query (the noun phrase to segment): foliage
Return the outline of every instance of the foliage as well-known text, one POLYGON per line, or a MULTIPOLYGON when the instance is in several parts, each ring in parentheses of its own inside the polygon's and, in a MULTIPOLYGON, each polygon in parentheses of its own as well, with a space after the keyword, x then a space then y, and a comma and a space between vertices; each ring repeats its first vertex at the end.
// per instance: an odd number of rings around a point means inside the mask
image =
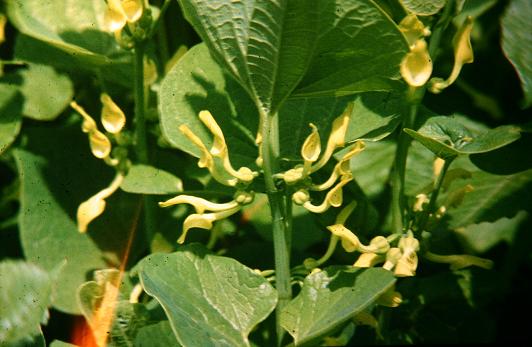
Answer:
POLYGON ((531 309, 527 296, 532 288, 530 238, 532 195, 531 120, 530 3, 524 0, 316 0, 107 0, 67 1, 7 0, 0 5, 0 336, 0 346, 330 346, 390 344, 520 342, 532 339, 524 321, 516 313, 531 309))

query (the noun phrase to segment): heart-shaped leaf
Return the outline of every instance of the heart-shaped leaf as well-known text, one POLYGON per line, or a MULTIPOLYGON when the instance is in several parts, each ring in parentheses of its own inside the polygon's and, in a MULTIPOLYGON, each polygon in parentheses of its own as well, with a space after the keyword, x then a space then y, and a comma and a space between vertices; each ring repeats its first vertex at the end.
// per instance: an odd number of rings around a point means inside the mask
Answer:
POLYGON ((426 16, 433 15, 439 12, 446 4, 446 0, 400 0, 401 4, 403 5, 405 9, 414 14, 421 16, 426 16))
POLYGON ((264 0, 260 1, 246 0, 237 2, 229 0, 180 0, 185 16, 192 24, 217 60, 242 84, 260 107, 267 113, 275 113, 282 102, 291 92, 304 74, 313 51, 318 29, 318 8, 314 2, 305 0, 264 0))
POLYGON ((443 159, 453 158, 459 155, 465 155, 488 152, 497 149, 513 142, 520 138, 520 128, 515 126, 508 125, 499 127, 482 132, 475 131, 475 129, 468 128, 460 118, 456 117, 452 117, 438 116, 429 118, 421 128, 417 131, 410 129, 404 129, 405 132, 418 141, 439 157, 443 159))
POLYGON ((152 254, 141 261, 139 275, 143 287, 146 292, 157 299, 165 311, 178 341, 184 346, 249 346, 248 335, 254 326, 266 318, 275 308, 277 301, 277 293, 267 280, 233 259, 207 254, 204 247, 197 245, 182 247, 178 252, 170 254, 152 254))
POLYGON ((296 345, 304 345, 316 342, 341 324, 347 321, 376 301, 378 297, 393 286, 395 279, 392 273, 381 268, 357 269, 348 269, 337 267, 331 267, 307 276, 300 294, 288 304, 282 312, 281 321, 282 326, 293 336, 296 345))
POLYGON ((408 51, 408 46, 405 38, 391 18, 372 0, 320 0, 312 3, 319 9, 320 15, 317 43, 308 70, 293 94, 305 96, 341 95, 372 91, 383 91, 403 88, 404 84, 400 82, 399 65, 404 56, 408 51))

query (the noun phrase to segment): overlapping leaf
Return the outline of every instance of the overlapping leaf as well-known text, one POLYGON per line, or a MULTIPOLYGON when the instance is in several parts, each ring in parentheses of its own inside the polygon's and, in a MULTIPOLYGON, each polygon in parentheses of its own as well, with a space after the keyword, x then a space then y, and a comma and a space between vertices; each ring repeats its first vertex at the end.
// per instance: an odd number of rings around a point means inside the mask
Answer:
POLYGON ((141 194, 153 194, 160 195, 177 193, 183 190, 181 179, 166 171, 147 165, 138 164, 131 166, 124 180, 121 185, 121 189, 127 192, 141 194))
POLYGON ((0 84, 0 154, 4 152, 13 142, 16 138, 20 131, 22 123, 22 112, 21 107, 23 100, 21 95, 16 87, 2 84, 0 84))
POLYGON ((281 324, 293 337, 296 345, 306 345, 317 342, 333 329, 352 318, 377 300, 379 296, 392 287, 395 281, 392 273, 383 269, 373 268, 365 270, 355 269, 347 270, 337 267, 332 267, 310 275, 306 278, 301 293, 286 306, 282 313, 281 324))
POLYGON ((266 279, 239 263, 234 259, 206 254, 205 249, 196 245, 190 245, 173 254, 153 254, 141 261, 139 275, 145 291, 159 301, 166 313, 176 337, 183 346, 249 346, 248 335, 253 327, 267 317, 273 310, 277 302, 277 293, 266 279))

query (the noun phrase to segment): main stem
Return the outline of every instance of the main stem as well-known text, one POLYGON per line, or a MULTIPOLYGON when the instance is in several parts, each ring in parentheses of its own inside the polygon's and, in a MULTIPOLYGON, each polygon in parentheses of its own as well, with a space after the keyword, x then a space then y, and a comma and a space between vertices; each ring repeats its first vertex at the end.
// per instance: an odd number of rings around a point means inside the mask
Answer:
MULTIPOLYGON (((144 74, 144 42, 137 42, 135 46, 135 66, 134 64, 135 74, 134 92, 135 100, 135 136, 136 152, 138 163, 147 164, 149 160, 148 153, 148 148, 146 130, 145 107, 145 103, 146 99, 145 95, 144 74)), ((145 232, 147 240, 152 240, 155 234, 156 216, 155 206, 152 198, 147 195, 143 196, 145 232)))
POLYGON ((287 209, 283 191, 278 190, 273 179, 273 175, 278 172, 279 168, 278 160, 279 156, 278 123, 278 114, 273 115, 263 114, 261 123, 263 167, 266 190, 271 210, 274 248, 275 266, 275 281, 278 294, 278 304, 276 310, 276 328, 278 345, 280 345, 284 334, 284 330, 280 325, 281 312, 291 299, 292 293, 290 282, 290 237, 287 226, 291 225, 285 221, 290 220, 286 215, 287 209))

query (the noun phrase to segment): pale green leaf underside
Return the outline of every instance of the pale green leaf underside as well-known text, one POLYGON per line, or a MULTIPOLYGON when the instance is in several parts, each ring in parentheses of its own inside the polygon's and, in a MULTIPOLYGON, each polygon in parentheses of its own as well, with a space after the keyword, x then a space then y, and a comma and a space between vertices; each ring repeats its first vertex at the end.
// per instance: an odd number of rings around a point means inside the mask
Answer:
POLYGON ((5 75, 0 81, 17 86, 24 97, 22 111, 24 116, 37 120, 45 121, 49 121, 54 119, 67 107, 73 96, 73 87, 72 83, 68 77, 58 73, 51 67, 43 65, 30 64, 27 69, 19 70, 11 74, 5 75))
POLYGON ((239 263, 234 259, 206 254, 205 249, 197 244, 181 248, 178 252, 170 254, 153 254, 141 261, 139 276, 145 291, 159 301, 166 313, 176 337, 183 346, 249 346, 248 335, 252 328, 268 316, 276 306, 277 294, 271 285, 261 276, 239 263))
POLYGON ((85 62, 94 65, 103 65, 112 63, 111 56, 124 53, 119 48, 113 35, 104 31, 104 16, 106 5, 104 0, 86 0, 82 1, 76 0, 48 1, 34 0, 7 0, 7 13, 10 19, 20 32, 56 47, 73 55, 85 62))
POLYGON ((22 112, 21 107, 23 99, 16 87, 2 84, 0 84, 0 155, 13 143, 20 131, 22 123, 22 112))
POLYGON ((254 99, 257 105, 264 109, 266 113, 275 112, 299 81, 304 73, 311 55, 317 34, 318 9, 313 1, 303 0, 268 0, 256 1, 246 0, 242 1, 220 0, 179 0, 186 17, 209 47, 211 52, 246 89, 254 99))
POLYGON ((502 18, 502 46, 505 53, 514 66, 521 80, 521 83, 524 94, 524 107, 532 106, 532 56, 530 52, 532 45, 532 26, 531 22, 532 14, 532 3, 528 0, 512 0, 502 18))
POLYGON ((281 324, 294 338, 296 345, 301 345, 317 341, 333 329, 344 323, 373 303, 382 294, 393 286, 395 279, 391 272, 379 268, 342 270, 338 267, 330 267, 306 277, 301 293, 286 306, 282 313, 281 324))
POLYGON ((0 342, 9 344, 18 342, 22 339, 31 339, 35 336, 41 334, 40 324, 45 324, 48 320, 48 308, 51 304, 52 300, 52 287, 54 280, 47 272, 34 264, 21 261, 6 260, 0 263, 0 342))
POLYGON ((121 189, 129 193, 161 195, 168 194, 174 194, 183 190, 181 179, 166 171, 147 165, 137 164, 130 167, 126 176, 121 185, 121 189))
POLYGON ((502 126, 479 133, 474 131, 474 129, 469 129, 461 122, 459 118, 440 116, 431 118, 417 131, 410 129, 403 130, 438 156, 444 159, 455 157, 459 155, 465 155, 488 152, 504 146, 520 138, 520 128, 510 125, 502 126))

